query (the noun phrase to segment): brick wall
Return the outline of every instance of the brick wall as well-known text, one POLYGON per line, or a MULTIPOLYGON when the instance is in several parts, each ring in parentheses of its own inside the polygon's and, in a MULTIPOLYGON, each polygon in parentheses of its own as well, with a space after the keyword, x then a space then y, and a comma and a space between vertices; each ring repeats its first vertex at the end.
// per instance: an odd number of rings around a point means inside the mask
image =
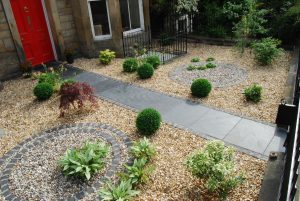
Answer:
POLYGON ((19 62, 17 54, 12 38, 3 10, 2 4, 0 3, 0 54, 0 80, 3 79, 7 78, 8 76, 18 72, 19 68, 19 62))
POLYGON ((57 0, 57 4, 59 17, 61 25, 62 33, 62 35, 64 39, 65 47, 68 48, 72 48, 77 49, 79 48, 78 39, 72 10, 72 6, 70 0, 57 0))

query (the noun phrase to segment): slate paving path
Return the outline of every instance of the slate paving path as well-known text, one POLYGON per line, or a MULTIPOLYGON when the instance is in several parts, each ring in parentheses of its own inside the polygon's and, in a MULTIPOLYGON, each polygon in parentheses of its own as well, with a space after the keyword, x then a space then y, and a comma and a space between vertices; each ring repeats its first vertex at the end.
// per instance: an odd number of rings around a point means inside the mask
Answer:
POLYGON ((219 139, 230 145, 234 145, 240 150, 249 154, 262 158, 267 158, 271 151, 284 151, 283 146, 286 136, 286 131, 275 127, 275 125, 267 124, 234 115, 204 106, 187 100, 169 96, 164 94, 112 79, 95 73, 83 71, 76 68, 71 67, 68 72, 68 76, 76 73, 75 79, 82 82, 86 82, 92 85, 95 89, 98 97, 132 109, 138 111, 150 107, 157 109, 161 114, 164 122, 170 123, 178 127, 186 129, 191 131, 197 135, 211 139, 219 139))

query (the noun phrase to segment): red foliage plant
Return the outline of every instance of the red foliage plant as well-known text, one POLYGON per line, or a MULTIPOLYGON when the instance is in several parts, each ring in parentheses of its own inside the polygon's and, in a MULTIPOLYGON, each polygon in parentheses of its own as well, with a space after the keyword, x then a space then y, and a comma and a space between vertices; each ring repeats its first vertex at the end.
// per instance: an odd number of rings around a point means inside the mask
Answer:
POLYGON ((71 106, 72 106, 79 109, 83 107, 86 102, 90 102, 94 107, 98 106, 96 97, 94 94, 94 90, 89 84, 80 82, 67 82, 62 85, 59 93, 60 97, 60 107, 59 105, 60 111, 60 116, 63 117, 65 113, 65 111, 69 110, 71 106))

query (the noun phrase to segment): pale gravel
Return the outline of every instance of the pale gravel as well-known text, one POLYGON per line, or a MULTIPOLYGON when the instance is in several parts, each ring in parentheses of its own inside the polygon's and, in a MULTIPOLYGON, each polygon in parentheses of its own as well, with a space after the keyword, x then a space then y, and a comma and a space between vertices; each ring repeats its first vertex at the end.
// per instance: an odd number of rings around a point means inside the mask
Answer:
MULTIPOLYGON (((82 112, 74 111, 66 114, 66 118, 59 118, 59 102, 58 97, 53 96, 50 100, 43 102, 36 102, 32 93, 35 82, 30 80, 17 79, 15 80, 4 82, 5 88, 0 94, 0 128, 11 132, 0 139, 0 156, 31 135, 62 124, 86 122, 92 122, 108 124, 125 132, 134 140, 138 139, 135 127, 135 119, 137 115, 135 112, 105 101, 99 101, 99 106, 95 111, 86 109, 82 112)), ((141 187, 141 193, 136 200, 166 200, 170 201, 174 200, 219 200, 211 197, 204 189, 202 184, 187 171, 184 164, 186 157, 196 149, 201 148, 206 141, 202 138, 194 135, 186 131, 166 124, 162 124, 161 128, 156 135, 151 138, 151 142, 157 147, 158 154, 153 163, 156 167, 148 183, 141 187), (195 198, 198 194, 201 197, 195 198)), ((248 155, 239 152, 236 158, 238 162, 238 168, 245 173, 246 179, 245 183, 234 191, 230 196, 228 200, 235 201, 257 200, 266 164, 266 162, 248 155)))
POLYGON ((282 56, 275 61, 271 66, 259 66, 255 61, 250 49, 246 49, 245 53, 242 56, 234 47, 216 46, 201 44, 189 44, 188 49, 188 54, 178 58, 171 62, 161 66, 155 71, 155 75, 151 79, 145 80, 140 80, 136 73, 129 74, 122 72, 122 65, 123 59, 116 59, 110 65, 106 66, 101 65, 98 59, 76 59, 74 66, 90 71, 105 75, 116 79, 131 83, 147 88, 175 96, 198 101, 203 104, 243 116, 253 118, 267 122, 274 123, 277 113, 278 105, 283 97, 283 92, 291 62, 292 57, 290 52, 284 52, 282 56), (209 57, 214 57, 217 62, 221 62, 238 66, 242 69, 246 70, 248 75, 246 80, 237 85, 223 88, 214 88, 208 97, 203 99, 198 99, 191 96, 190 87, 176 82, 169 77, 169 74, 175 70, 179 66, 188 64, 195 57, 199 57, 203 60, 209 57), (263 88, 262 102, 256 104, 246 101, 243 94, 244 89, 255 83, 260 84, 263 88))

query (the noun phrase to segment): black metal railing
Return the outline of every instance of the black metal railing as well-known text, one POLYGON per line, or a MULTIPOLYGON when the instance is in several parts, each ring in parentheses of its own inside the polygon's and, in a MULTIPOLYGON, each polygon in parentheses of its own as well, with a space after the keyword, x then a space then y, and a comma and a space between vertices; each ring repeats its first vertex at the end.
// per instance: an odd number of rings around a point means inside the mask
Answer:
MULTIPOLYGON (((300 131, 300 109, 299 105, 300 101, 299 97, 300 91, 299 84, 300 84, 299 80, 300 76, 300 71, 298 68, 296 85, 294 95, 294 103, 297 107, 297 114, 289 129, 288 136, 285 143, 286 153, 285 151, 284 165, 283 174, 282 174, 280 190, 278 196, 278 201, 294 201, 297 190, 296 186, 298 178, 299 159, 300 153, 300 139, 299 135, 300 131)), ((298 65, 299 66, 300 62, 298 65)))
POLYGON ((145 51, 145 55, 155 55, 159 56, 162 63, 165 63, 177 57, 187 53, 187 25, 184 23, 178 23, 174 31, 173 27, 171 32, 168 28, 168 30, 158 33, 152 33, 150 28, 148 26, 144 31, 133 33, 123 33, 123 45, 124 57, 134 57, 141 54, 139 53, 145 51))

